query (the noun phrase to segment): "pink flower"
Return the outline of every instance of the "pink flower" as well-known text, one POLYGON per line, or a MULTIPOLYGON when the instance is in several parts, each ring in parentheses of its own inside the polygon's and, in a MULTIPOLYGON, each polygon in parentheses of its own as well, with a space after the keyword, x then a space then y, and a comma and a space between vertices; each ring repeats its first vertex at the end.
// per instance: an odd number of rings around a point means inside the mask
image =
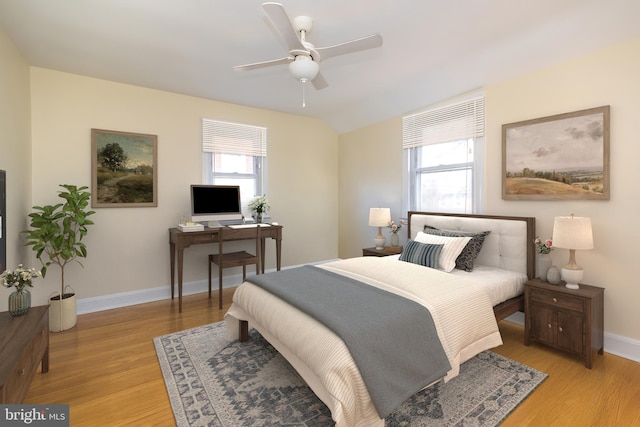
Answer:
POLYGON ((388 224, 387 226, 390 230, 391 233, 396 233, 401 229, 405 222, 404 220, 401 220, 399 224, 396 224, 392 219, 388 224))

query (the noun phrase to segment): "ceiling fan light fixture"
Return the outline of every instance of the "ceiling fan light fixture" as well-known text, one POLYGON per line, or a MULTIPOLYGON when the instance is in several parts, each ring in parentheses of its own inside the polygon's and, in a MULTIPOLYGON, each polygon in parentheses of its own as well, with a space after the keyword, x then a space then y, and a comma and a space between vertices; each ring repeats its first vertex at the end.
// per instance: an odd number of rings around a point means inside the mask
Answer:
POLYGON ((303 55, 298 55, 293 62, 290 63, 289 66, 290 73, 298 80, 306 79, 307 81, 311 81, 317 76, 319 69, 319 64, 313 61, 310 57, 303 55))

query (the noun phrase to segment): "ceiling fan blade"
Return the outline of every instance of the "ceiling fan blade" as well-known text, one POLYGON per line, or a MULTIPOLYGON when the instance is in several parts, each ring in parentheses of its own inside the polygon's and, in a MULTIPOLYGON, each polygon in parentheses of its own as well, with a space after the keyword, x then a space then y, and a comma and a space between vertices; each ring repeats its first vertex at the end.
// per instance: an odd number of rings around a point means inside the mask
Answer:
POLYGON ((289 51, 296 50, 301 50, 306 51, 307 49, 302 43, 297 32, 294 28, 282 4, 273 2, 267 2, 262 5, 263 9, 274 26, 284 39, 287 44, 289 51))
POLYGON ((312 84, 316 90, 320 90, 325 88, 328 87, 328 83, 324 78, 321 73, 318 73, 315 78, 311 81, 312 84))
POLYGON ((374 48, 381 47, 383 43, 383 37, 379 34, 375 34, 347 42, 322 48, 314 48, 320 58, 315 60, 321 61, 333 57, 363 50, 374 48))
POLYGON ((237 71, 247 71, 271 66, 287 64, 295 59, 292 57, 286 57, 278 59, 260 62, 256 63, 234 66, 233 69, 237 71))

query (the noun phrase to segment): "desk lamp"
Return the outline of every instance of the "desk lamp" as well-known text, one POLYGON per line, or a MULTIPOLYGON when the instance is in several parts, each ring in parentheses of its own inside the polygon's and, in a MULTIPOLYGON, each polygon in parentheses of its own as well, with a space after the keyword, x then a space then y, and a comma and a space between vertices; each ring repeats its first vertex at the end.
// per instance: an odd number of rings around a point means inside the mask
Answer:
POLYGON ((391 220, 390 209, 388 208, 371 208, 369 215, 369 226, 378 227, 378 233, 374 239, 376 249, 380 250, 384 249, 386 238, 382 234, 381 227, 386 227, 391 220))
POLYGON ((584 250, 593 249, 593 242, 591 222, 590 218, 586 217, 577 217, 572 214, 571 216, 559 217, 555 217, 554 222, 552 241, 554 247, 560 248, 569 249, 570 257, 569 262, 561 270, 562 278, 566 283, 566 287, 570 289, 579 289, 579 283, 583 277, 583 268, 575 262, 575 250, 584 250))

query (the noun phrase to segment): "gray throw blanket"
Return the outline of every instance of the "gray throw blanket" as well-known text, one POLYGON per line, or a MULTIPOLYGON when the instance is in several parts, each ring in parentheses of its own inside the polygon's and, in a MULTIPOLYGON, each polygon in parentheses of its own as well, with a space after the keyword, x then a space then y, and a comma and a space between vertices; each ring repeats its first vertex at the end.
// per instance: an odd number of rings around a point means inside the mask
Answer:
POLYGON ((418 303, 347 277, 314 266, 305 266, 251 277, 248 280, 308 314, 329 328, 344 341, 354 359, 380 418, 385 418, 401 403, 427 385, 445 376, 451 367, 440 342, 430 312, 418 303))

